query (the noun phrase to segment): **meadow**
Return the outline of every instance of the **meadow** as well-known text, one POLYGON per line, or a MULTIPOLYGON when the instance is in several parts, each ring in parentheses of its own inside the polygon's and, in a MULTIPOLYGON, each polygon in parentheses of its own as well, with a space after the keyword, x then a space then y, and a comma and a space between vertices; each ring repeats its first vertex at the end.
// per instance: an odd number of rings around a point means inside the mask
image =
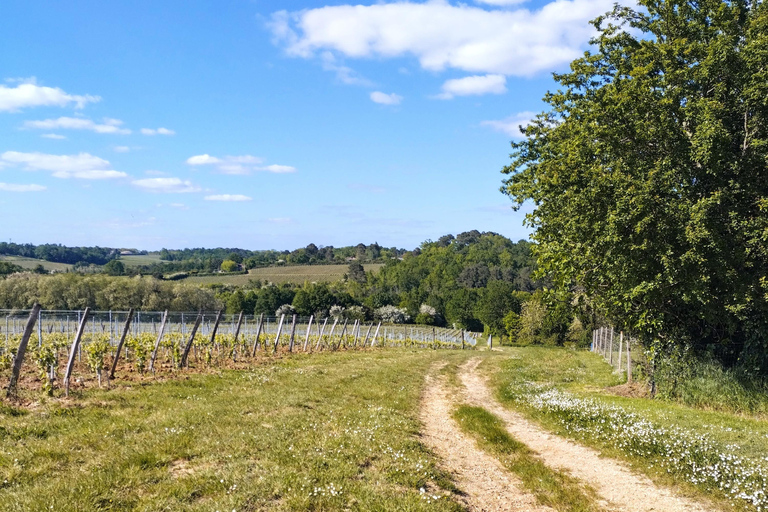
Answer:
POLYGON ((69 264, 52 262, 40 259, 24 257, 20 256, 0 255, 0 261, 7 261, 25 269, 33 269, 39 265, 42 265, 45 270, 49 272, 53 271, 60 272, 68 271, 73 266, 69 264))
MULTIPOLYGON (((255 268, 250 270, 247 274, 228 275, 224 273, 215 275, 203 276, 193 276, 183 279, 184 283, 205 284, 222 284, 245 285, 254 280, 259 280, 276 284, 289 283, 302 285, 306 282, 333 282, 342 280, 349 270, 348 265, 294 265, 292 266, 279 266, 255 268)), ((364 264, 364 270, 377 273, 383 264, 364 264)))

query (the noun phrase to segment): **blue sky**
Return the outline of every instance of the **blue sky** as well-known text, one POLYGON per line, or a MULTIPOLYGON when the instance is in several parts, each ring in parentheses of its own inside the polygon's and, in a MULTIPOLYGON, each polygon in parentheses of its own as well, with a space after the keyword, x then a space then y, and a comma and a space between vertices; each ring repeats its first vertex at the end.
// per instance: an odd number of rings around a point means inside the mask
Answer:
POLYGON ((592 33, 587 21, 611 7, 607 0, 565 0, 529 2, 510 0, 378 2, 221 0, 217 1, 3 1, 0 10, 0 239, 21 242, 144 248, 227 247, 291 249, 309 244, 342 246, 362 242, 411 248, 428 239, 472 229, 495 231, 515 239, 528 237, 521 212, 511 212, 508 199, 498 191, 517 125, 544 108, 540 98, 555 85, 550 76, 583 52, 592 33))

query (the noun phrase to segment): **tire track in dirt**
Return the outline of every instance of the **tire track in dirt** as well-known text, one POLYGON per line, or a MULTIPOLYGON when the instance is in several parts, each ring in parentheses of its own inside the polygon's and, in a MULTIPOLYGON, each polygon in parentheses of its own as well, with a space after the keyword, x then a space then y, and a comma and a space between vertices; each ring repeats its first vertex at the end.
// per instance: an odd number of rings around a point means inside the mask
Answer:
POLYGON ((475 358, 462 365, 459 374, 468 403, 485 408, 503 420, 510 434, 536 452, 544 463, 553 468, 565 471, 591 485, 601 497, 620 510, 627 512, 708 512, 712 509, 703 504, 675 494, 672 490, 656 486, 648 477, 634 473, 623 463, 611 459, 601 458, 597 451, 548 432, 516 413, 501 406, 490 391, 484 378, 476 370, 482 359, 475 358))
POLYGON ((460 499, 469 511, 480 512, 555 512, 550 508, 539 505, 535 497, 523 489, 522 484, 518 478, 503 467, 499 461, 478 448, 473 440, 464 435, 452 417, 453 407, 444 377, 435 377, 435 368, 427 377, 420 410, 422 425, 422 441, 438 455, 445 469, 455 475, 457 486, 465 493, 460 499))

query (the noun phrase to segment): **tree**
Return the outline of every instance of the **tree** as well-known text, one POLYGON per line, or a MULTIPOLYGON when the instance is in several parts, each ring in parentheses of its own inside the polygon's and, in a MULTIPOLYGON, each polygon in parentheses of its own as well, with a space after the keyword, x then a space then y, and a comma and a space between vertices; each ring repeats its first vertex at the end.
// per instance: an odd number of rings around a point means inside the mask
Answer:
POLYGON ((349 264, 347 276, 349 280, 364 284, 367 280, 363 265, 357 261, 353 261, 349 264))
POLYGON ((695 3, 678 0, 640 0, 641 11, 620 7, 593 22, 598 30, 594 51, 571 63, 571 72, 555 76, 562 88, 544 98, 552 109, 539 115, 524 131, 526 139, 513 144, 512 164, 503 170, 509 175, 503 190, 519 205, 530 200, 535 207, 526 220, 536 231, 534 236, 539 264, 559 290, 581 286, 600 312, 654 348, 684 343, 699 352, 708 349, 725 361, 741 361, 768 374, 768 182, 765 178, 768 151, 768 4, 751 1, 703 0, 695 3))
POLYGON ((112 276, 119 276, 125 274, 125 268, 124 264, 120 261, 115 259, 108 262, 104 267, 104 272, 112 276))
POLYGON ((239 264, 232 260, 227 259, 222 262, 220 267, 222 271, 227 272, 233 272, 238 270, 239 268, 239 264))
POLYGON ((475 306, 475 315, 485 326, 489 333, 495 335, 501 335, 506 334, 504 319, 505 315, 511 311, 520 313, 521 307, 521 302, 517 295, 514 287, 511 283, 500 281, 490 281, 486 289, 481 293, 480 299, 475 306))

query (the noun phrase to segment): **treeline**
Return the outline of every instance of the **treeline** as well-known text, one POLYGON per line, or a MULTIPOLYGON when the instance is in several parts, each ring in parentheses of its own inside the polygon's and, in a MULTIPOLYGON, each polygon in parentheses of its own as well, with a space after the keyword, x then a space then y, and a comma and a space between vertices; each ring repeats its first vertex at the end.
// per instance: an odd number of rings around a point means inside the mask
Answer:
POLYGON ((159 254, 162 262, 139 267, 132 271, 153 274, 164 274, 174 272, 215 272, 221 269, 223 263, 233 261, 244 270, 261 267, 284 264, 289 265, 306 265, 343 264, 353 259, 362 263, 378 263, 399 258, 410 251, 394 247, 386 248, 374 243, 369 245, 361 244, 337 248, 330 246, 319 247, 312 243, 305 247, 290 251, 277 251, 273 250, 253 251, 236 248, 196 248, 176 250, 162 249, 159 254))
POLYGON ((366 272, 360 260, 350 262, 346 280, 332 283, 287 284, 278 286, 254 280, 242 287, 231 285, 192 285, 155 279, 150 276, 122 277, 70 274, 42 276, 29 273, 13 274, 0 281, 0 308, 27 308, 37 301, 46 309, 80 309, 87 307, 104 310, 122 310, 132 307, 145 310, 183 310, 188 311, 225 309, 232 314, 241 311, 272 316, 278 313, 382 320, 386 322, 450 326, 476 331, 483 331, 515 341, 561 344, 568 340, 568 332, 575 314, 569 304, 552 304, 532 276, 535 264, 530 243, 524 241, 514 242, 498 234, 469 231, 455 236, 447 235, 435 241, 427 241, 414 251, 403 252, 402 259, 389 259, 378 273, 366 272))
POLYGON ((111 248, 93 247, 69 247, 58 244, 46 244, 40 245, 0 242, 0 255, 17 256, 40 259, 52 262, 70 264, 83 264, 104 265, 109 261, 117 257, 120 252, 116 249, 111 248))
POLYGON ((179 311, 216 310, 222 306, 213 289, 192 285, 162 281, 149 277, 113 277, 100 274, 92 275, 84 275, 76 273, 63 273, 49 276, 30 273, 17 273, 0 280, 0 309, 28 309, 37 301, 44 309, 65 310, 80 310, 88 307, 98 310, 127 310, 132 307, 139 310, 152 311, 172 310, 179 311))

